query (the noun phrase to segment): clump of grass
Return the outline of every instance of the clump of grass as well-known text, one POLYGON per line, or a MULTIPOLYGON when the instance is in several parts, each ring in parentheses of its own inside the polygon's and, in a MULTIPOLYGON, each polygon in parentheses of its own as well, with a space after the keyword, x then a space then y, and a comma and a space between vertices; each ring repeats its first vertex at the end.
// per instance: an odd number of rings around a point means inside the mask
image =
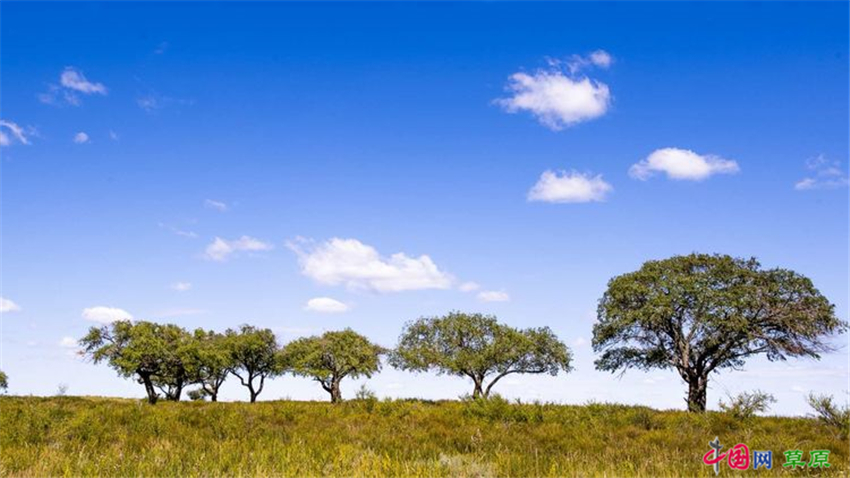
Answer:
MULTIPOLYGON (((280 401, 255 403, 167 402, 153 406, 134 400, 68 397, 0 397, 0 476, 42 477, 47 476, 138 477, 303 476, 399 477, 572 476, 714 476, 713 469, 700 461, 715 435, 728 445, 744 441, 751 449, 773 450, 775 458, 790 449, 829 449, 831 468, 806 470, 807 476, 846 476, 848 472, 848 438, 823 433, 823 425, 813 418, 754 417, 742 423, 725 413, 694 414, 602 403, 583 406, 512 402, 499 398, 477 401, 381 400, 367 397, 342 403, 280 401)), ((775 476, 777 470, 748 470, 750 476, 775 476)))

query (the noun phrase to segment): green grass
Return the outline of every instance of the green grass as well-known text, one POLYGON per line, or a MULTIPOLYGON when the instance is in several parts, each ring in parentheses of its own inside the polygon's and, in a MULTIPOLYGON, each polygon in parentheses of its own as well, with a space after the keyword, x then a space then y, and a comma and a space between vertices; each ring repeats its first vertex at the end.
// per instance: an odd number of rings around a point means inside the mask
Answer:
POLYGON ((578 406, 509 403, 499 399, 488 402, 352 401, 336 405, 312 402, 208 403, 198 402, 160 403, 154 406, 133 400, 67 397, 0 397, 0 476, 542 476, 714 476, 713 470, 700 461, 710 439, 719 436, 726 449, 741 441, 753 449, 774 451, 774 469, 743 472, 722 467, 720 476, 846 476, 848 472, 848 442, 812 418, 756 417, 741 423, 722 413, 699 415, 601 403, 578 406), (785 449, 804 449, 806 460, 811 449, 831 449, 829 469, 782 470, 785 449))

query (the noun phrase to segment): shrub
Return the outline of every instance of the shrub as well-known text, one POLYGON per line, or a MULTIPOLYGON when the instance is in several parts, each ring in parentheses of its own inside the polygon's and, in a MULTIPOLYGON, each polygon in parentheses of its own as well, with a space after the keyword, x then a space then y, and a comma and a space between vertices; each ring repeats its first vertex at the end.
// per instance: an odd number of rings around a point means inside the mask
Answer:
POLYGON ((837 430, 841 438, 846 438, 850 432, 850 406, 845 404, 842 408, 833 402, 833 397, 825 395, 816 395, 812 393, 808 395, 807 400, 816 413, 815 415, 820 421, 828 426, 837 430))
POLYGON ((748 419, 752 417, 757 413, 761 413, 765 412, 769 409, 771 404, 776 402, 775 397, 768 393, 757 390, 752 392, 743 392, 736 395, 728 395, 729 404, 720 401, 719 406, 722 411, 739 419, 748 419))
POLYGON ((205 399, 208 394, 205 390, 201 389, 192 389, 187 394, 188 398, 193 401, 201 401, 205 400, 205 399))

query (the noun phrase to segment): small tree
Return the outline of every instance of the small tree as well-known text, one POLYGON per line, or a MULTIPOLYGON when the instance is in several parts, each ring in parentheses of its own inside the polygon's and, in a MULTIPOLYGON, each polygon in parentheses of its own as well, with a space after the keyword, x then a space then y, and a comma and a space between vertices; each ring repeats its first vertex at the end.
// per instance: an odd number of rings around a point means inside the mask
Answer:
POLYGON ((196 344, 197 362, 197 382, 203 391, 213 402, 217 401, 219 390, 226 378, 234 369, 234 361, 230 347, 231 341, 227 336, 210 331, 206 331, 198 329, 193 333, 196 344))
POLYGON ((111 325, 90 328, 88 334, 80 340, 84 355, 88 356, 95 363, 106 362, 123 377, 136 377, 137 381, 144 385, 149 403, 154 404, 158 399, 157 387, 164 392, 167 399, 179 400, 182 387, 192 380, 191 349, 191 336, 184 330, 176 325, 145 322, 115 321, 111 325))
POLYGON ((510 374, 538 374, 547 373, 554 376, 560 371, 568 372, 572 370, 570 350, 546 327, 520 330, 498 323, 496 317, 456 312, 452 312, 443 317, 421 318, 405 325, 397 347, 389 359, 392 365, 403 370, 421 371, 434 370, 439 374, 445 374, 470 377, 474 382, 473 398, 488 397, 494 385, 501 379, 510 374), (484 382, 491 376, 489 383, 484 382))
POLYGON ((693 254, 645 263, 640 270, 613 278, 599 303, 598 318, 593 330, 593 347, 601 356, 596 362, 597 369, 611 371, 630 369, 674 368, 688 385, 687 404, 690 411, 701 412, 705 410, 709 373, 725 368, 739 369, 750 355, 765 354, 769 360, 784 360, 788 357, 818 357, 823 353, 833 349, 823 338, 844 331, 847 325, 835 316, 834 307, 813 285, 808 278, 786 269, 763 270, 755 259, 739 259, 723 255, 693 254))
POLYGON ((278 355, 278 349, 274 333, 269 329, 260 329, 247 325, 243 325, 237 330, 227 329, 226 334, 233 367, 231 371, 249 391, 250 402, 254 403, 263 389, 266 378, 270 378, 280 374, 281 370, 278 355))
POLYGON ((810 393, 807 397, 807 402, 814 410, 817 418, 826 425, 835 429, 841 438, 846 438, 850 432, 850 405, 846 404, 842 406, 837 404, 833 401, 833 397, 826 395, 817 395, 810 393))
POLYGON ((5 391, 8 389, 8 377, 6 373, 2 371, 0 371, 0 390, 5 391))
POLYGON ((729 414, 738 419, 745 420, 751 418, 757 413, 762 413, 767 411, 776 400, 774 396, 768 393, 758 390, 751 392, 743 392, 736 395, 728 395, 728 403, 724 403, 721 399, 719 403, 719 408, 724 412, 729 414))
POLYGON ((191 334, 181 327, 171 324, 160 325, 159 333, 161 338, 167 346, 167 353, 162 356, 160 372, 154 375, 153 383, 163 394, 166 400, 179 401, 183 390, 187 385, 198 381, 198 373, 199 361, 198 345, 191 334))
POLYGON ((342 331, 327 332, 320 336, 300 338, 286 345, 281 352, 281 362, 283 367, 294 374, 312 378, 321 384, 322 388, 330 394, 332 404, 342 401, 340 383, 344 377, 356 378, 362 376, 368 377, 380 370, 380 355, 386 352, 383 348, 370 342, 367 338, 348 328, 342 331))

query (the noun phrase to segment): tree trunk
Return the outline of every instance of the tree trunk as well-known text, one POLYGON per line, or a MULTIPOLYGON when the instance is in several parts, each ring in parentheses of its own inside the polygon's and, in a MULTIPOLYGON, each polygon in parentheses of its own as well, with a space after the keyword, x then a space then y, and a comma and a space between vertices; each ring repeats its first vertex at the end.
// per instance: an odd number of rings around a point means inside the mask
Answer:
POLYGON ((688 384, 689 386, 687 399, 688 411, 699 413, 705 412, 706 408, 707 382, 707 377, 697 376, 690 379, 688 384))
POLYGON ((337 403, 342 402, 342 398, 340 386, 340 382, 338 380, 334 380, 331 384, 330 390, 331 398, 331 403, 337 403))
POLYGON ((472 397, 475 399, 481 398, 483 394, 482 380, 480 380, 476 378, 474 378, 474 389, 472 397))
POLYGON ((145 374, 140 376, 145 387, 148 398, 148 402, 151 404, 156 404, 157 400, 157 394, 155 389, 150 378, 150 375, 145 374))
POLYGON ((258 395, 259 395, 259 392, 256 392, 252 386, 249 387, 250 397, 250 403, 255 403, 258 395))
POLYGON ((210 398, 212 402, 217 402, 217 392, 213 393, 210 393, 210 398))

